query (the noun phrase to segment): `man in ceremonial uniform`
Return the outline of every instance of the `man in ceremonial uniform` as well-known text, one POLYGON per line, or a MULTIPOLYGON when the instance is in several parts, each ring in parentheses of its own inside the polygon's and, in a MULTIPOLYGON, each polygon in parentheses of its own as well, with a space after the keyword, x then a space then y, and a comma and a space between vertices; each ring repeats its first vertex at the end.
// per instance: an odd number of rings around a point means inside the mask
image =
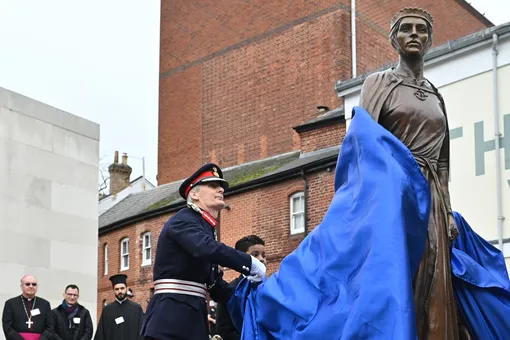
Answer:
POLYGON ((261 281, 265 275, 266 267, 254 257, 217 242, 216 237, 217 218, 220 211, 225 206, 223 194, 228 185, 219 166, 207 163, 181 184, 178 192, 187 202, 187 207, 176 213, 164 226, 159 237, 154 267, 154 294, 149 303, 141 333, 148 339, 167 340, 209 340, 206 297, 208 288, 216 282, 219 271, 218 265, 230 268, 248 276, 250 280, 261 281))
POLYGON ((123 274, 120 274, 110 277, 115 295, 115 301, 105 306, 103 310, 97 327, 97 331, 93 340, 141 340, 144 338, 140 335, 140 331, 143 318, 143 311, 140 305, 128 299, 127 294, 127 276, 123 274))
POLYGON ((21 280, 21 284, 22 294, 6 301, 5 304, 2 317, 2 324, 4 333, 7 340, 48 340, 52 339, 53 329, 53 317, 50 305, 48 301, 36 295, 38 289, 36 277, 29 275, 25 275, 21 280))

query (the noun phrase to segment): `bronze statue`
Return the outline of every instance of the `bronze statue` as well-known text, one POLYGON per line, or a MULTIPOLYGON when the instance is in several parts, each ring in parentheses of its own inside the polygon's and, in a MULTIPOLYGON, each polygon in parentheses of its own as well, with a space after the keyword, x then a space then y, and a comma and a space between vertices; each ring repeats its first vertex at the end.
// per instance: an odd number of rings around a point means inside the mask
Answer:
POLYGON ((444 100, 432 83, 423 77, 424 56, 432 45, 433 29, 433 19, 427 11, 416 8, 404 8, 393 17, 390 28, 390 42, 400 56, 398 65, 394 68, 372 74, 364 81, 359 104, 377 121, 406 145, 414 156, 429 184, 432 198, 427 241, 421 263, 413 282, 418 338, 423 339, 471 339, 458 311, 452 285, 451 260, 451 243, 459 233, 452 214, 448 184, 449 174, 449 129, 444 100))

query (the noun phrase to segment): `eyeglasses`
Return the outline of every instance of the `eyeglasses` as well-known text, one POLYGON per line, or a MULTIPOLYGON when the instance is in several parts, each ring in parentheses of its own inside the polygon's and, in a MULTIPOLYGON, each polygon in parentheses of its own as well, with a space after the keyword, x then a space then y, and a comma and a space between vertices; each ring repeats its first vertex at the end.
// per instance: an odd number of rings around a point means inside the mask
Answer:
POLYGON ((27 282, 26 281, 25 286, 27 286, 27 287, 31 285, 31 286, 36 287, 37 285, 37 283, 33 283, 27 282))
POLYGON ((74 297, 78 298, 80 296, 78 294, 66 293, 65 293, 67 296, 74 297))

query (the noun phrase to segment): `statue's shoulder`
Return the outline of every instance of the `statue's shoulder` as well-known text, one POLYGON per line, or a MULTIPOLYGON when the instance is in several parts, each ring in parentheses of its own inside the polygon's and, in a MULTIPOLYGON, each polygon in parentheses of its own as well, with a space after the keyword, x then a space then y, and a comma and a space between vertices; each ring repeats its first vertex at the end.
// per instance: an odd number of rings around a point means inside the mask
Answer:
POLYGON ((393 68, 390 68, 385 70, 374 72, 367 76, 364 81, 362 87, 362 92, 367 92, 371 93, 376 89, 381 89, 399 80, 393 68))
POLYGON ((395 72, 394 68, 390 68, 388 69, 371 73, 370 75, 365 78, 364 84, 370 84, 387 82, 391 83, 399 80, 398 76, 395 72))

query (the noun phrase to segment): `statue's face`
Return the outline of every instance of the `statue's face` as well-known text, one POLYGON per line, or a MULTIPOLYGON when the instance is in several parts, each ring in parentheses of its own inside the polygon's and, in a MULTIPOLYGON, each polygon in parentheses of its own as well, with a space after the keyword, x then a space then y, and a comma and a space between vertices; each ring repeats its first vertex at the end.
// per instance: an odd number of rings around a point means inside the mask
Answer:
POLYGON ((408 56, 423 56, 428 45, 428 42, 430 37, 428 27, 426 21, 420 18, 409 17, 407 18, 403 18, 400 23, 396 38, 401 50, 408 56))

